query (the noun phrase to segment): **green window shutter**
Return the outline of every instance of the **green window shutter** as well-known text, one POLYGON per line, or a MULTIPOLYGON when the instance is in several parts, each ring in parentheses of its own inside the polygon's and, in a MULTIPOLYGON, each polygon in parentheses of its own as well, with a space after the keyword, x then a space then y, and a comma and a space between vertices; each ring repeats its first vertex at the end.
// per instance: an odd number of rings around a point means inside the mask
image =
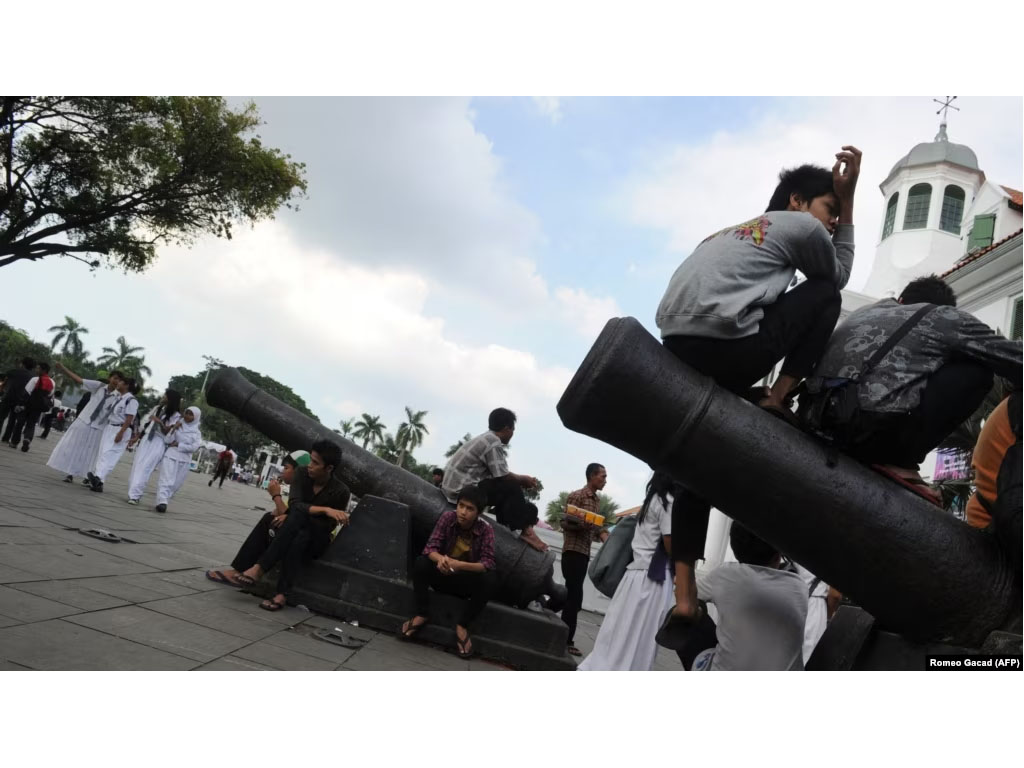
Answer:
POLYGON ((1024 329, 1022 329, 1022 305, 1024 305, 1024 298, 1018 296, 1014 301, 1011 323, 1011 327, 1010 340, 1014 341, 1021 340, 1024 329))
POLYGON ((969 235, 967 253, 986 247, 992 244, 996 214, 987 214, 974 217, 973 227, 969 235))

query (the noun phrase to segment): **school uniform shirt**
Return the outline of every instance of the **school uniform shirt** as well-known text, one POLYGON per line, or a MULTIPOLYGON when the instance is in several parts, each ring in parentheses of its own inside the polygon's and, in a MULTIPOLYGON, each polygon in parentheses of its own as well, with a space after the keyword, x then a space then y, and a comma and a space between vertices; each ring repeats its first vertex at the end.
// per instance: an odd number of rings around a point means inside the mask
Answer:
POLYGON ((655 493, 649 504, 643 522, 637 525, 634 534, 632 546, 633 556, 633 561, 627 566, 627 570, 647 570, 651 563, 653 556, 662 537, 671 535, 671 526, 672 522, 671 509, 673 502, 672 494, 667 495, 667 504, 663 503, 660 496, 655 493))
POLYGON ((118 397, 111 408, 107 421, 107 425, 121 427, 129 416, 137 416, 139 404, 137 398, 130 393, 126 392, 118 397))
POLYGON ((95 429, 100 430, 107 426, 109 413, 119 395, 115 390, 108 390, 105 383, 97 380, 83 380, 82 385, 91 397, 78 417, 85 425, 95 429))
POLYGON ((698 598, 714 604, 718 612, 717 635, 718 640, 711 667, 712 671, 797 671, 803 669, 803 652, 805 625, 808 605, 807 588, 802 578, 794 572, 759 566, 731 562, 720 565, 709 572, 699 571, 696 576, 698 598))

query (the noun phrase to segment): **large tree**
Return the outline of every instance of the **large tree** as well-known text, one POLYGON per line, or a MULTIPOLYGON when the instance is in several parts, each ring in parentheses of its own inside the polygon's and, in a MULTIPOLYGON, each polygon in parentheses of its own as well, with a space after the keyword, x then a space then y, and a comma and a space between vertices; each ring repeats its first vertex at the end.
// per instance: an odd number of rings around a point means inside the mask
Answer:
POLYGON ((145 356, 139 353, 145 351, 143 347, 132 346, 127 343, 124 336, 119 336, 116 341, 117 347, 103 347, 101 356, 97 359, 97 364, 102 366, 109 370, 119 370, 127 375, 138 378, 140 374, 144 374, 148 377, 152 375, 152 371, 145 363, 145 356))
POLYGON ((396 442, 399 448, 399 453, 396 463, 400 466, 404 466, 406 455, 421 445, 425 434, 430 434, 423 421, 428 411, 414 411, 405 405, 406 420, 401 423, 396 434, 396 442))
POLYGON ((1 97, 0 116, 0 268, 21 260, 35 260, 54 255, 70 256, 98 267, 102 256, 108 264, 129 271, 142 271, 155 259, 157 243, 189 243, 203 233, 230 238, 235 223, 261 221, 305 192, 304 165, 261 143, 258 136, 248 136, 261 122, 254 103, 234 111, 219 97, 1 97))
MULTIPOLYGON (((203 410, 201 425, 202 433, 206 439, 222 444, 230 445, 239 456, 247 459, 255 456, 257 450, 272 443, 270 439, 230 413, 207 405, 201 390, 208 370, 204 368, 193 375, 179 375, 171 378, 168 386, 182 393, 184 405, 198 404, 203 410)), ((320 422, 302 398, 288 386, 272 378, 243 367, 237 368, 246 379, 264 391, 313 419, 320 422)))
POLYGON ((383 441, 386 428, 379 416, 370 415, 364 412, 355 424, 352 436, 362 441, 362 448, 366 449, 368 443, 373 444, 379 443, 383 441))
POLYGON ((47 332, 56 333, 51 342, 51 350, 56 350, 58 344, 61 344, 61 356, 78 358, 84 354, 83 344, 81 336, 90 331, 68 315, 63 324, 50 327, 47 332))

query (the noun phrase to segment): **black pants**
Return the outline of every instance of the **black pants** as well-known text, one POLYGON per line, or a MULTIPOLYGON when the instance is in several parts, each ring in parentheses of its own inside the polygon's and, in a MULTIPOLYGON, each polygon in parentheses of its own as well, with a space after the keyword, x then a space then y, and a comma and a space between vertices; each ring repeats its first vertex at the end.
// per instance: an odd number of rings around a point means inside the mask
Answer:
POLYGON ((13 433, 16 417, 14 410, 17 404, 13 399, 2 399, 0 402, 0 428, 4 428, 0 439, 4 442, 9 442, 13 433))
POLYGON ((270 546, 274 539, 270 534, 271 530, 276 534, 278 529, 274 529, 271 523, 274 516, 270 513, 266 513, 259 520, 243 543, 231 564, 232 569, 240 572, 245 571, 255 565, 270 546))
POLYGON ((453 574, 441 574, 436 565, 427 555, 420 555, 413 563, 413 585, 415 594, 417 615, 428 617, 430 609, 429 588, 433 587, 435 591, 460 597, 466 598, 464 608, 457 623, 467 629, 484 608, 494 591, 496 584, 496 572, 490 569, 480 573, 464 572, 453 574))
POLYGON ((37 422, 41 415, 40 411, 27 409, 16 415, 13 422, 13 430, 9 442, 16 443, 23 441, 30 443, 34 438, 34 433, 37 422))
POLYGON ((989 370, 972 361, 955 361, 946 364, 928 378, 918 406, 907 414, 876 414, 867 416, 870 436, 849 451, 852 456, 866 463, 886 464, 916 470, 929 452, 975 412, 993 386, 993 376, 989 370))
MULTIPOLYGON (((841 298, 838 288, 831 281, 808 279, 765 308, 757 333, 743 338, 727 340, 692 336, 669 336, 664 339, 664 345, 681 360, 735 394, 741 395, 770 372, 777 361, 785 359, 780 373, 802 379, 812 374, 835 327, 841 308, 841 298)), ((692 566, 703 557, 711 504, 702 497, 683 489, 672 508, 673 559, 692 566)))
POLYGON ((536 507, 528 502, 523 493, 522 486, 510 476, 499 478, 488 478, 478 483, 478 487, 486 494, 488 506, 492 507, 497 522, 513 531, 520 531, 536 524, 539 519, 536 507))
POLYGON ((561 618, 568 627, 568 644, 573 645, 577 622, 577 615, 582 608, 584 581, 586 577, 589 561, 589 556, 578 552, 570 551, 564 551, 561 556, 561 569, 567 591, 567 598, 561 612, 561 618))
POLYGON ((209 483, 212 487, 212 483, 220 479, 219 487, 222 487, 225 478, 226 478, 228 470, 227 468, 223 469, 217 468, 213 477, 209 483))
POLYGON ((39 437, 42 439, 47 439, 56 416, 52 413, 47 413, 40 422, 43 430, 39 437))
POLYGON ((288 595, 298 574, 305 563, 322 555, 331 542, 330 531, 326 523, 310 519, 309 514, 295 510, 289 510, 286 520, 276 531, 271 543, 259 557, 257 562, 265 574, 280 561, 281 570, 277 586, 277 593, 288 595))

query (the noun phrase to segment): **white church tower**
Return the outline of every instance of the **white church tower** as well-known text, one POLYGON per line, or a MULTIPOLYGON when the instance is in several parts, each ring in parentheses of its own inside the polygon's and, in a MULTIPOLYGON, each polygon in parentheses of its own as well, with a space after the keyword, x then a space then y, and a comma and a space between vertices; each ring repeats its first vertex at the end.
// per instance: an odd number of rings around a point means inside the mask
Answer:
POLYGON ((964 255, 964 215, 985 183, 985 175, 979 168, 975 152, 968 147, 949 140, 944 116, 938 133, 932 142, 918 144, 895 164, 880 187, 886 202, 872 272, 863 290, 865 294, 879 298, 895 296, 909 280, 923 275, 942 274, 955 265, 964 255))

